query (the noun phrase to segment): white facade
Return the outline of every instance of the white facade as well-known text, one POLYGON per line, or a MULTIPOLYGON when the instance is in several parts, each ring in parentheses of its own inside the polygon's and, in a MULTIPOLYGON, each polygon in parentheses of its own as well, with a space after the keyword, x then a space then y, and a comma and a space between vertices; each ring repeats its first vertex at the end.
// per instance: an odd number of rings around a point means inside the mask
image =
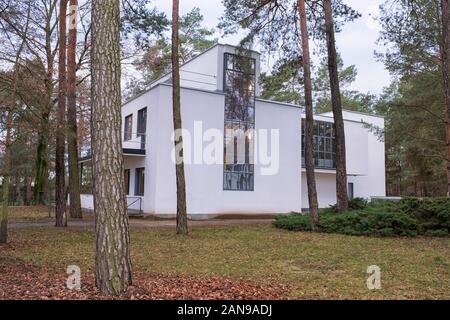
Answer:
MULTIPOLYGON (((275 174, 266 175, 261 172, 268 165, 255 160, 253 191, 224 191, 224 163, 207 164, 196 156, 195 149, 201 148, 201 143, 189 142, 199 137, 196 133, 213 129, 223 132, 225 117, 225 94, 223 90, 224 74, 224 52, 234 53, 236 48, 226 45, 217 45, 181 67, 181 104, 184 133, 185 165, 187 197, 187 208, 190 218, 198 219, 223 215, 242 215, 283 214, 308 208, 305 174, 301 164, 301 129, 302 107, 258 99, 260 89, 257 80, 254 89, 256 95, 254 124, 257 133, 262 129, 271 130, 277 130, 279 138, 278 153, 275 147, 268 151, 278 154, 279 164, 275 174)), ((122 108, 123 128, 125 132, 125 118, 132 114, 131 139, 123 142, 125 167, 130 170, 130 192, 128 202, 131 209, 141 209, 146 214, 172 218, 176 212, 176 192, 175 165, 172 159, 173 146, 172 91, 169 74, 154 83, 148 91, 126 103, 122 108), (138 111, 147 107, 145 153, 134 154, 133 149, 141 149, 141 138, 137 136, 138 111), (144 196, 135 196, 137 168, 145 168, 144 196), (135 197, 141 198, 141 202, 136 202, 135 197)), ((363 122, 384 128, 384 119, 379 117, 344 111, 347 153, 348 181, 353 184, 355 197, 385 196, 385 173, 384 144, 367 127, 363 122)), ((335 170, 318 170, 316 175, 320 208, 336 203, 335 186, 335 170)), ((82 195, 82 207, 92 209, 92 195, 82 195)), ((215 157, 224 160, 223 138, 217 145, 215 157)), ((316 121, 333 122, 332 114, 316 115, 316 121)), ((256 60, 255 73, 258 78, 260 68, 259 54, 252 51, 251 56, 256 60)))

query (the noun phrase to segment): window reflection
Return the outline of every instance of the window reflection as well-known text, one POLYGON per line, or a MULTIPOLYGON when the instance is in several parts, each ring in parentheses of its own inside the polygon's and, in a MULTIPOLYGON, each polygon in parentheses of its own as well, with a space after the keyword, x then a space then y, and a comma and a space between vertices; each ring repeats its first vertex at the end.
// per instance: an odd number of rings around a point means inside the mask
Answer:
MULTIPOLYGON (((333 123, 326 122, 320 121, 314 121, 313 127, 314 131, 314 157, 315 167, 320 169, 336 169, 336 156, 335 137, 333 123)), ((302 119, 302 166, 305 167, 305 133, 306 123, 305 119, 302 119)))
POLYGON ((252 191, 254 188, 254 170, 253 159, 254 143, 252 138, 255 125, 255 60, 247 57, 241 57, 231 54, 226 53, 224 66, 225 118, 224 161, 224 190, 243 190, 252 191))

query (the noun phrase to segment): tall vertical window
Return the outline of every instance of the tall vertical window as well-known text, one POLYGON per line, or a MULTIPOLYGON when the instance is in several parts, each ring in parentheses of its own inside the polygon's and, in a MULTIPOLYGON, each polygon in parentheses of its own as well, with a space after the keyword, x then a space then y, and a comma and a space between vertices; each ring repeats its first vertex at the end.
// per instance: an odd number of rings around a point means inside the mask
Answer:
POLYGON ((348 197, 350 200, 354 199, 354 183, 348 183, 348 197))
POLYGON ((243 57, 232 54, 225 53, 224 58, 224 81, 225 105, 224 164, 224 175, 223 184, 224 190, 254 191, 254 161, 253 153, 254 149, 253 132, 255 128, 255 60, 247 57, 243 57))
POLYGON ((138 111, 138 115, 137 132, 137 137, 141 137, 141 149, 145 149, 146 137, 147 116, 147 108, 145 108, 138 111))
POLYGON ((144 188, 145 182, 145 168, 137 168, 135 172, 135 195, 138 196, 144 196, 145 192, 144 188))
MULTIPOLYGON (((319 169, 336 169, 336 149, 335 134, 334 130, 333 123, 326 122, 322 121, 314 121, 313 127, 314 135, 314 157, 315 167, 319 169)), ((302 119, 302 166, 305 167, 305 145, 306 141, 305 136, 306 123, 305 119, 302 119)))
POLYGON ((130 193, 130 169, 125 169, 124 174, 125 191, 126 195, 129 195, 130 193))
POLYGON ((132 139, 132 131, 133 115, 130 115, 125 118, 124 136, 124 140, 127 141, 132 139))

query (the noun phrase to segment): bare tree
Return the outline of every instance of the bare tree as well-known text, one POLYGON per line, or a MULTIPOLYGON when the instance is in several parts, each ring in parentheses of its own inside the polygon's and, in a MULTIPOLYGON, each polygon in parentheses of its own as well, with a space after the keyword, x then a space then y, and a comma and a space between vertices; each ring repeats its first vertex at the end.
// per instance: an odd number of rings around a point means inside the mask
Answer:
POLYGON ((56 221, 56 227, 65 227, 66 225, 64 215, 66 209, 65 190, 65 124, 66 102, 66 71, 66 57, 67 43, 66 30, 67 0, 60 0, 59 25, 59 43, 58 80, 58 102, 57 113, 56 136, 55 178, 56 221))
POLYGON ((345 133, 339 80, 338 69, 337 55, 335 43, 335 28, 333 19, 332 6, 331 0, 323 0, 325 23, 328 57, 328 65, 330 82, 332 107, 334 118, 334 124, 336 140, 336 185, 337 207, 338 212, 344 212, 348 210, 347 174, 346 163, 345 133))
MULTIPOLYGON (((19 63, 21 55, 25 47, 26 40, 23 37, 15 55, 13 73, 12 86, 8 88, 11 90, 9 100, 6 104, 10 107, 6 109, 7 113, 6 120, 6 134, 4 148, 5 152, 4 159, 2 189, 2 212, 0 224, 0 243, 7 243, 8 233, 7 229, 8 225, 8 216, 9 194, 11 159, 11 141, 13 117, 14 108, 16 103, 17 88, 19 79, 19 73, 20 65, 19 63)), ((26 20, 23 31, 27 34, 31 16, 31 6, 29 3, 26 16, 26 20)), ((5 101, 1 102, 5 104, 5 101)))
POLYGON ((125 291, 132 282, 129 227, 125 198, 124 171, 121 134, 121 74, 120 51, 120 0, 98 0, 92 2, 92 40, 91 61, 92 119, 91 117, 92 137, 93 186, 95 217, 96 241, 96 285, 102 293, 118 295, 125 291))
POLYGON ((76 73, 77 65, 76 58, 77 36, 77 24, 78 2, 77 0, 70 0, 69 37, 67 52, 67 129, 67 133, 69 168, 69 183, 70 205, 69 210, 71 219, 72 218, 82 219, 82 215, 80 195, 80 180, 78 162, 78 146, 77 123, 77 116, 76 93, 77 88, 76 81, 76 73))
POLYGON ((313 125, 314 121, 313 116, 313 100, 312 91, 311 68, 309 45, 309 39, 305 4, 305 0, 298 0, 298 9, 300 17, 300 25, 302 48, 302 56, 304 76, 305 106, 306 119, 305 138, 305 159, 307 182, 309 205, 309 209, 311 217, 311 226, 314 231, 317 227, 319 216, 317 195, 315 175, 314 152, 314 134, 313 125))
POLYGON ((177 151, 176 168, 177 200, 177 225, 176 229, 178 235, 188 235, 186 199, 185 178, 183 152, 183 139, 181 131, 182 127, 181 109, 180 86, 179 57, 179 0, 173 0, 172 21, 172 70, 173 92, 173 119, 175 134, 175 147, 177 151))

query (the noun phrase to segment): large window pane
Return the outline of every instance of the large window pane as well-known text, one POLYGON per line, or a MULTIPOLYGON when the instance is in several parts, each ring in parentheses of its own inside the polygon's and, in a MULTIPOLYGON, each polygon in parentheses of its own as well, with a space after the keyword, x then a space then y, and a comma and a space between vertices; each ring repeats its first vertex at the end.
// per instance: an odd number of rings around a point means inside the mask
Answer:
POLYGON ((245 57, 240 57, 226 53, 224 57, 225 61, 224 65, 225 83, 224 81, 225 103, 224 168, 224 190, 245 190, 249 191, 253 190, 254 168, 253 162, 254 154, 254 148, 253 133, 255 121, 255 60, 245 57))
MULTIPOLYGON (((316 168, 329 169, 335 169, 336 166, 335 161, 335 141, 334 128, 332 123, 325 122, 321 121, 315 121, 313 126, 314 130, 314 161, 316 168)), ((306 121, 302 118, 302 166, 305 167, 305 137, 306 121)))

